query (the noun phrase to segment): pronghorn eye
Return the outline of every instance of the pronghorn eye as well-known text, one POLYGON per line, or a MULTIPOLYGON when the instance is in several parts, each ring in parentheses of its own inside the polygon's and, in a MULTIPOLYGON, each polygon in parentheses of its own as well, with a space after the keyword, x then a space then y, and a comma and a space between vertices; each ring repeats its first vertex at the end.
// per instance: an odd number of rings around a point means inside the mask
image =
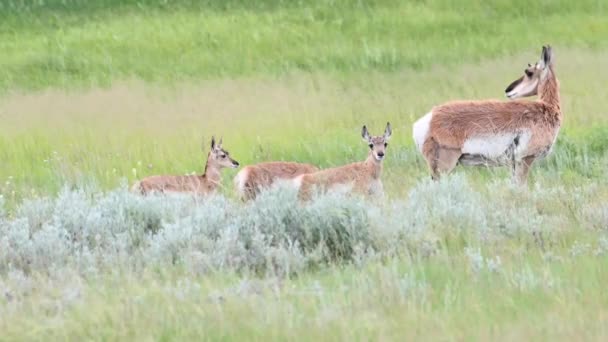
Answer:
POLYGON ((224 154, 220 157, 222 158, 226 158, 227 156, 228 155, 224 154))
POLYGON ((384 147, 387 147, 388 145, 389 144, 385 142, 384 145, 384 147))
POLYGON ((533 76, 533 72, 528 70, 525 70, 525 74, 529 77, 532 77, 533 76))
POLYGON ((369 144, 370 149, 373 148, 374 145, 373 144, 369 144))

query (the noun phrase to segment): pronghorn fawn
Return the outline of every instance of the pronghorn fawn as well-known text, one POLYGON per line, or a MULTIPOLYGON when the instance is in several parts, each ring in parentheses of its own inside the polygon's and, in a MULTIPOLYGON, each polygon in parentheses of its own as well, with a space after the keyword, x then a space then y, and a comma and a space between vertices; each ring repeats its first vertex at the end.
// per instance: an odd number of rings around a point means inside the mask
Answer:
POLYGON ((215 192, 221 182, 221 176, 220 171, 224 168, 237 168, 240 164, 231 158, 228 152, 222 148, 222 138, 217 145, 213 136, 211 142, 211 149, 208 154, 204 174, 202 175, 187 175, 183 176, 163 175, 153 176, 147 177, 138 182, 132 187, 132 191, 141 194, 177 192, 184 193, 193 193, 197 195, 208 195, 215 192))
POLYGON ((528 64, 523 76, 510 84, 505 90, 507 98, 512 99, 538 95, 538 99, 534 101, 501 101, 495 100, 450 102, 435 107, 413 125, 413 138, 427 162, 433 179, 437 180, 441 174, 449 174, 458 163, 463 165, 508 166, 512 168, 512 178, 515 183, 526 184, 529 170, 535 160, 543 158, 549 154, 557 137, 562 119, 559 91, 559 84, 554 71, 552 47, 543 46, 540 60, 534 65, 528 64))
POLYGON ((245 201, 254 199, 264 189, 268 189, 274 184, 281 181, 289 181, 302 174, 315 172, 319 169, 314 165, 302 163, 277 161, 275 162, 265 162, 247 166, 237 173, 234 179, 234 183, 237 193, 241 199, 245 201))
POLYGON ((366 195, 381 195, 383 191, 381 180, 382 165, 390 137, 392 132, 390 124, 388 122, 383 136, 370 136, 367 127, 363 125, 362 132, 362 138, 369 146, 370 150, 366 160, 338 167, 327 169, 312 173, 301 175, 295 179, 296 186, 299 186, 299 197, 302 201, 310 199, 314 190, 324 191, 341 186, 352 186, 351 191, 366 195))

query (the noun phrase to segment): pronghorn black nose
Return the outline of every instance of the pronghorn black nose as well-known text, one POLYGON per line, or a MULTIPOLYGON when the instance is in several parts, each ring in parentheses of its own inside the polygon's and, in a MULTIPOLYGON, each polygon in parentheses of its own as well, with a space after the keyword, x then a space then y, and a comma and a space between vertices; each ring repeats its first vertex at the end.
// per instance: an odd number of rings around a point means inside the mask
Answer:
POLYGON ((380 157, 383 157, 385 153, 383 152, 379 152, 376 154, 380 157))

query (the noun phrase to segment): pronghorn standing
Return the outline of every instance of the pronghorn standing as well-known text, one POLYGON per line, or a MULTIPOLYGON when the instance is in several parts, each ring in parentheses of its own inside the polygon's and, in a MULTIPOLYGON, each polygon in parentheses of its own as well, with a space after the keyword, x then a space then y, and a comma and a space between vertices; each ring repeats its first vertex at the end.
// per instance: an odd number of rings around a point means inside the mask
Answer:
POLYGON ((459 162, 464 165, 511 166, 513 180, 520 184, 525 184, 532 162, 549 154, 558 134, 562 119, 559 91, 559 83, 554 72, 552 50, 550 46, 543 46, 540 60, 533 66, 529 64, 523 76, 510 84, 505 91, 508 98, 513 99, 539 94, 538 101, 499 101, 495 100, 451 102, 437 106, 413 125, 413 136, 417 146, 424 156, 430 169, 433 179, 438 179, 441 173, 449 173, 459 162))
POLYGON ((164 175, 147 177, 135 183, 131 191, 139 193, 144 195, 155 192, 165 193, 170 192, 194 193, 198 195, 206 195, 214 193, 222 181, 220 171, 223 168, 237 168, 240 164, 231 158, 228 152, 222 148, 222 138, 217 145, 213 136, 211 142, 211 149, 208 155, 206 163, 205 170, 203 175, 192 175, 180 176, 164 175))
POLYGON ((381 195, 383 190, 380 178, 382 170, 382 162, 385 156, 386 149, 392 132, 390 124, 388 122, 383 136, 370 136, 366 126, 363 126, 361 135, 364 141, 369 144, 370 151, 365 161, 323 170, 313 173, 301 175, 295 179, 295 183, 299 186, 299 195, 300 199, 305 200, 310 198, 315 187, 322 191, 339 186, 352 186, 352 191, 367 195, 381 195))
POLYGON ((235 188, 237 193, 242 200, 249 200, 253 199, 264 189, 269 188, 278 181, 289 181, 302 174, 315 172, 319 169, 314 165, 302 163, 276 161, 278 162, 265 162, 247 166, 237 173, 234 179, 235 188))

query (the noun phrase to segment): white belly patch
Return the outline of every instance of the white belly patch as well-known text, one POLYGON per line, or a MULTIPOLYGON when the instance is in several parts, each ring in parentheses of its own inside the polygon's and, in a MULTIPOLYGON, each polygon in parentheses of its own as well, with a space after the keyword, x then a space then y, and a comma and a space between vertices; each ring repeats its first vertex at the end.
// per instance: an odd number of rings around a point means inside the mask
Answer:
POLYGON ((530 132, 524 131, 526 132, 510 133, 506 133, 493 135, 474 137, 467 139, 464 143, 462 149, 462 154, 479 155, 491 160, 498 160, 503 159, 508 156, 517 160, 521 159, 526 156, 528 146, 531 136, 530 132))

